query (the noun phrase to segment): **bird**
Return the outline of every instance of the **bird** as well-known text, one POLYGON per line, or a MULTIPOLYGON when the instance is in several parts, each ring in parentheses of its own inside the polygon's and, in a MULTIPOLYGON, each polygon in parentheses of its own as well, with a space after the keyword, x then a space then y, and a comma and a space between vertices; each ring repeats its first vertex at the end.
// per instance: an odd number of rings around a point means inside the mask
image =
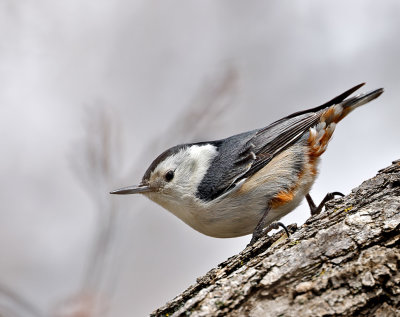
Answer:
POLYGON ((169 211, 195 230, 208 236, 219 238, 232 238, 252 234, 250 245, 254 244, 260 237, 281 226, 288 232, 286 227, 278 220, 295 209, 305 197, 312 215, 319 214, 327 201, 344 194, 337 192, 328 193, 320 204, 316 205, 310 195, 310 190, 317 177, 320 158, 325 151, 337 124, 353 110, 377 98, 384 92, 383 88, 352 96, 351 95, 366 83, 360 83, 322 105, 306 110, 296 112, 272 123, 265 127, 237 134, 224 139, 176 145, 168 149, 155 158, 146 171, 139 185, 125 187, 109 192, 113 194, 142 194, 169 211))

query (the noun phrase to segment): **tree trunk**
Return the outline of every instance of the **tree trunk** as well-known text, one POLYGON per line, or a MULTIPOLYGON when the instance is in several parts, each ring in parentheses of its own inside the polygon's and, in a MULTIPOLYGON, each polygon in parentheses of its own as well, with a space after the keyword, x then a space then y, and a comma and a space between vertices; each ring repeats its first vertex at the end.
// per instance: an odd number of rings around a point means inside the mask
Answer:
POLYGON ((379 172, 374 178, 367 180, 345 197, 330 201, 326 206, 326 211, 311 218, 299 228, 294 225, 289 226, 292 233, 288 239, 280 232, 270 237, 266 236, 241 252, 225 261, 202 277, 196 283, 163 307, 153 312, 152 316, 337 316, 400 316, 400 186, 400 160, 379 172))

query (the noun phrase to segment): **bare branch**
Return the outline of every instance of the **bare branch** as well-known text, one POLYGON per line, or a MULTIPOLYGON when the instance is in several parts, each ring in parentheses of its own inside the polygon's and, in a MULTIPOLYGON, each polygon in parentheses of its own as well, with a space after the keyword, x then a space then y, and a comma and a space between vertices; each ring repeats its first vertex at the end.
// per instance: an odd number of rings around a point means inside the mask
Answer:
POLYGON ((0 285, 0 316, 5 316, 10 317, 14 316, 35 317, 40 317, 44 316, 43 313, 38 310, 38 308, 21 296, 13 291, 8 287, 4 285, 0 285))

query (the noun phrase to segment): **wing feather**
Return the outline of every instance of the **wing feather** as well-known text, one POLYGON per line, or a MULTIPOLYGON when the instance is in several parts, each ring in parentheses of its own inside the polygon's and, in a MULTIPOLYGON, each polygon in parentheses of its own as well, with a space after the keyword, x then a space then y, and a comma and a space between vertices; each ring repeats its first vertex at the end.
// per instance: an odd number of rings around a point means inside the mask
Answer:
POLYGON ((263 129, 258 132, 251 141, 252 143, 261 145, 255 150, 256 159, 249 170, 242 177, 248 177, 254 174, 267 164, 278 154, 284 149, 296 142, 300 137, 319 121, 320 113, 317 113, 304 115, 286 120, 291 123, 282 127, 280 125, 274 126, 269 129, 263 129))

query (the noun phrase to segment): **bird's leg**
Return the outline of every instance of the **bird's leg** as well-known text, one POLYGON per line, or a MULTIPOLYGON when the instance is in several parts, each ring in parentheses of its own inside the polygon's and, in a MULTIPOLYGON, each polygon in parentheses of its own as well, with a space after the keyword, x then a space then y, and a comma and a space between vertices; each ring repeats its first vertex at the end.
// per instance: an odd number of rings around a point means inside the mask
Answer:
POLYGON ((287 235, 288 236, 289 236, 289 232, 285 225, 283 223, 274 221, 275 222, 270 223, 267 227, 265 227, 266 217, 270 211, 270 207, 267 207, 262 217, 255 228, 253 232, 252 238, 248 246, 252 245, 253 244, 262 236, 274 229, 279 229, 277 228, 282 227, 285 231, 287 235))
POLYGON ((259 221, 253 232, 252 238, 249 244, 250 245, 254 244, 263 234, 263 230, 265 225, 266 217, 268 214, 270 210, 270 209, 269 205, 264 212, 263 215, 259 221))
POLYGON ((339 196, 344 197, 344 194, 343 194, 339 192, 330 192, 332 193, 327 193, 326 195, 319 205, 317 207, 315 204, 309 193, 305 195, 307 201, 310 208, 311 214, 312 216, 318 214, 322 211, 322 209, 328 201, 333 199, 336 197, 334 196, 339 196))

